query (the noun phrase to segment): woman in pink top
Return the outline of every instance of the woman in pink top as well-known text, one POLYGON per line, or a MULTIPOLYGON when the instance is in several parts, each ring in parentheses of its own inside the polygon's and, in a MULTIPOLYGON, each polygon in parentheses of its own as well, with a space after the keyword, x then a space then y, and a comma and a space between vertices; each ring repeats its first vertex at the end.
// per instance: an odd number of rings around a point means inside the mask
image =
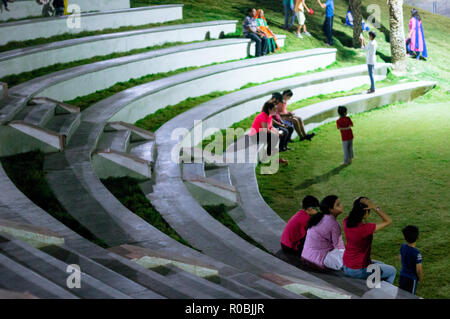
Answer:
MULTIPOLYGON (((249 135, 254 139, 257 144, 259 144, 261 139, 265 138, 267 139, 262 141, 267 142, 267 155, 270 156, 272 155, 272 139, 274 138, 275 140, 279 139, 280 133, 277 129, 273 127, 272 122, 272 116, 276 113, 276 109, 275 104, 270 102, 266 102, 263 107, 262 111, 254 120, 251 127, 249 135), (263 138, 262 134, 266 134, 263 138)), ((279 162, 284 164, 288 164, 288 161, 283 158, 279 158, 279 162)))
POLYGON ((289 89, 282 92, 283 102, 277 105, 277 112, 280 114, 283 124, 294 127, 299 137, 300 141, 307 139, 310 140, 316 133, 306 134, 304 127, 304 123, 300 117, 296 116, 291 112, 287 112, 287 102, 293 97, 293 92, 289 89))
POLYGON ((339 270, 343 267, 342 257, 345 247, 342 237, 341 227, 335 218, 343 212, 343 206, 337 196, 333 195, 328 195, 320 202, 320 208, 321 212, 311 217, 308 223, 308 229, 301 258, 308 263, 323 269, 328 268, 339 270))

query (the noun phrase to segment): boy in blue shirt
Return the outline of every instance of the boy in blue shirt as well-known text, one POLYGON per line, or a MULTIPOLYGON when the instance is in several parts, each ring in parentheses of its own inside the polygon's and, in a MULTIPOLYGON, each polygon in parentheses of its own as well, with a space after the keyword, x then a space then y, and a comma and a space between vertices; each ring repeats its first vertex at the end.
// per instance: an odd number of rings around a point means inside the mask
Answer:
POLYGON ((325 34, 327 38, 327 40, 326 44, 331 45, 329 46, 333 45, 332 32, 333 28, 334 8, 334 0, 326 0, 325 4, 322 3, 321 0, 317 0, 320 6, 325 9, 325 20, 323 25, 323 29, 325 34))
POLYGON ((410 225, 403 228, 402 232, 407 243, 403 243, 400 250, 401 256, 402 267, 400 272, 399 285, 400 288, 409 292, 416 295, 417 283, 418 281, 423 282, 423 276, 424 276, 422 264, 422 257, 419 250, 416 247, 416 243, 419 234, 419 230, 416 226, 410 225))

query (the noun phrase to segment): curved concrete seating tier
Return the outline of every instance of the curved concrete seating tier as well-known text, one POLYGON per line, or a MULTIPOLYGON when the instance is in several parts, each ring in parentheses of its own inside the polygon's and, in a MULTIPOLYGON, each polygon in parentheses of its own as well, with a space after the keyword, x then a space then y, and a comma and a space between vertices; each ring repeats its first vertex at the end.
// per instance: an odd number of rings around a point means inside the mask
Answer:
POLYGON ((69 265, 21 241, 7 235, 0 234, 0 253, 28 268, 30 270, 49 280, 68 292, 73 294, 80 298, 109 298, 131 299, 131 297, 109 286, 87 274, 81 270, 80 277, 82 284, 79 289, 71 289, 67 287, 67 274, 66 270, 69 265))
POLYGON ((125 52, 137 49, 173 42, 188 42, 204 40, 207 36, 212 39, 219 38, 222 34, 226 34, 235 32, 237 20, 231 21, 216 21, 150 28, 141 30, 130 31, 85 37, 56 42, 4 52, 0 53, 0 78, 12 74, 17 74, 29 71, 59 63, 64 63, 121 52, 125 52))
POLYGON ((79 26, 75 25, 74 17, 68 16, 23 20, 19 21, 2 23, 0 25, 0 46, 12 41, 22 41, 40 38, 46 38, 57 35, 68 33, 79 33, 85 31, 94 31, 106 29, 113 29, 128 26, 136 26, 154 23, 161 23, 175 20, 182 19, 182 4, 174 5, 163 5, 117 10, 107 11, 99 13, 81 13, 79 26))
POLYGON ((336 49, 314 49, 269 56, 215 65, 179 74, 128 89, 113 96, 97 103, 83 112, 82 117, 88 121, 121 121, 132 123, 161 108, 179 103, 189 97, 201 96, 216 91, 225 91, 237 89, 248 83, 269 81, 279 77, 291 76, 298 73, 326 67, 335 61, 336 49))
POLYGON ((61 101, 68 100, 95 92, 110 87, 116 83, 151 74, 171 71, 186 67, 201 66, 209 64, 244 58, 248 56, 249 39, 224 39, 197 43, 187 44, 109 60, 83 65, 49 74, 26 82, 9 89, 9 94, 17 100, 0 101, 0 123, 9 120, 23 107, 23 100, 36 96, 46 97, 61 101))
MULTIPOLYGON (((229 284, 229 288, 242 290, 234 278, 246 274, 245 276, 252 276, 244 271, 238 270, 197 252, 177 242, 159 231, 133 213, 127 210, 112 194, 108 192, 96 175, 91 164, 90 155, 97 144, 97 140, 103 131, 105 124, 94 124, 83 121, 64 152, 47 156, 45 163, 45 169, 47 173, 47 179, 56 196, 64 207, 69 211, 72 216, 78 220, 93 233, 111 246, 131 244, 172 255, 195 260, 200 263, 212 265, 219 273, 222 279, 229 284), (70 186, 66 181, 71 180, 70 186)), ((277 298, 282 297, 299 297, 266 280, 254 278, 253 282, 247 286, 254 289, 271 287, 272 288, 259 296, 264 299, 264 294, 277 298)), ((249 291, 250 295, 254 295, 255 291, 249 291)))
POLYGON ((93 64, 81 66, 43 76, 14 87, 10 89, 8 97, 0 100, 0 127, 1 139, 14 136, 23 141, 14 145, 1 143, 0 154, 4 156, 38 148, 45 152, 49 152, 62 149, 66 143, 60 138, 62 134, 34 126, 23 127, 24 123, 17 123, 21 112, 25 109, 28 100, 36 96, 47 97, 60 101, 74 98, 107 88, 117 83, 153 73, 166 72, 188 66, 197 66, 247 57, 247 51, 250 43, 250 39, 226 39, 199 43, 189 44, 111 60, 98 62, 93 64), (43 144, 38 143, 40 139, 44 140, 43 144))
MULTIPOLYGON (((115 253, 115 248, 109 252, 89 242, 59 222, 35 205, 20 192, 8 178, 0 165, 0 182, 2 189, 0 196, 0 217, 9 221, 3 224, 2 232, 21 238, 25 232, 33 232, 35 237, 45 232, 47 239, 34 245, 50 256, 68 264, 78 264, 83 272, 122 292, 133 298, 191 298, 234 298, 239 297, 234 291, 245 297, 267 298, 271 296, 276 298, 299 297, 268 281, 243 272, 239 272, 218 262, 210 263, 211 259, 194 258, 190 261, 196 264, 209 265, 219 271, 221 283, 219 287, 211 286, 210 282, 190 276, 182 271, 174 269, 169 277, 162 276, 139 265, 129 260, 127 256, 123 257, 115 253), (48 235, 55 232, 64 236, 64 244, 48 241, 48 235), (239 280, 232 278, 242 276, 254 281, 244 287, 239 284, 239 280), (271 291, 268 293, 261 293, 266 289, 271 291)), ((174 241, 160 233, 159 238, 155 240, 154 248, 163 245, 168 249, 156 249, 155 256, 171 256, 172 259, 186 261, 186 257, 178 253, 188 248, 174 242, 183 248, 178 248, 174 245, 167 247, 164 241, 174 241)), ((36 296, 44 298, 57 297, 51 295, 41 288, 36 296)), ((11 279, 11 269, 4 269, 11 279)), ((52 288, 55 283, 44 281, 52 288)), ((68 294, 64 293, 61 297, 70 298, 68 294)), ((196 252, 194 257, 203 256, 196 252)), ((30 285, 29 279, 23 285, 30 285)), ((184 254, 190 257, 194 255, 184 254)))
MULTIPOLYGON (((0 21, 5 21, 11 19, 19 19, 31 17, 37 17, 42 15, 43 6, 39 5, 33 0, 15 0, 15 3, 8 3, 9 11, 4 10, 0 15, 0 21)), ((125 9, 130 8, 130 0, 94 0, 96 1, 88 0, 68 0, 68 5, 75 4, 79 6, 82 12, 97 11, 113 10, 120 9, 125 9)))

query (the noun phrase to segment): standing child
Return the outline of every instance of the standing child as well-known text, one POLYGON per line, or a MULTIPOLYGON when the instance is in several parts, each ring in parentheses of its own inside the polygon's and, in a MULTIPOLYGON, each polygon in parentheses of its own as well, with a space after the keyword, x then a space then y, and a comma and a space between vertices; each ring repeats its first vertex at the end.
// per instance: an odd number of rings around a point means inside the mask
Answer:
POLYGON ((417 283, 418 281, 423 282, 423 278, 424 274, 422 264, 422 257, 419 250, 416 247, 416 243, 419 234, 419 230, 416 226, 410 225, 403 228, 402 232, 407 243, 403 243, 400 250, 402 267, 400 272, 399 285, 400 288, 409 292, 416 295, 417 283))
POLYGON ((307 6, 305 0, 295 0, 295 4, 294 9, 296 15, 299 23, 299 26, 296 35, 300 38, 304 38, 301 34, 301 30, 303 27, 303 33, 307 36, 311 36, 311 35, 306 29, 306 19, 304 11, 306 9, 309 13, 310 9, 307 6))
POLYGON ((367 45, 364 40, 364 39, 361 34, 360 40, 362 47, 363 50, 367 51, 366 56, 366 62, 368 66, 368 71, 370 79, 371 85, 370 89, 366 92, 369 93, 375 93, 374 69, 376 61, 376 57, 377 43, 375 39, 376 38, 376 34, 373 30, 369 32, 369 37, 370 41, 367 45))
POLYGON ((344 106, 338 106, 338 113, 340 117, 337 121, 337 127, 340 131, 342 139, 344 156, 344 165, 352 164, 351 163, 354 156, 353 151, 353 138, 354 138, 351 127, 353 127, 353 124, 351 120, 347 115, 347 108, 344 106))

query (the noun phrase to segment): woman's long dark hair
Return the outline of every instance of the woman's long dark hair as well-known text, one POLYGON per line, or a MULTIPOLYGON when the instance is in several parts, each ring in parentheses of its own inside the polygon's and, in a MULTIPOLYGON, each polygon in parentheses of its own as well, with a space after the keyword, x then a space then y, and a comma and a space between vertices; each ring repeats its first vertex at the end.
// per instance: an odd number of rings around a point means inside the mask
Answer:
POLYGON ((352 228, 358 226, 362 221, 367 211, 368 210, 366 210, 368 206, 360 202, 361 200, 362 199, 367 197, 358 197, 353 203, 353 207, 346 221, 346 225, 348 228, 352 228))
POLYGON ((414 7, 411 11, 411 16, 414 17, 419 21, 421 21, 421 18, 418 12, 414 7))
POLYGON ((263 107, 262 111, 266 113, 268 116, 270 112, 270 109, 271 111, 274 107, 275 109, 275 104, 270 102, 266 102, 263 107))
POLYGON ((309 219, 307 227, 308 229, 318 224, 322 219, 324 215, 328 215, 331 214, 330 210, 334 208, 335 201, 339 198, 335 195, 329 195, 322 199, 320 203, 320 212, 314 215, 309 219))

